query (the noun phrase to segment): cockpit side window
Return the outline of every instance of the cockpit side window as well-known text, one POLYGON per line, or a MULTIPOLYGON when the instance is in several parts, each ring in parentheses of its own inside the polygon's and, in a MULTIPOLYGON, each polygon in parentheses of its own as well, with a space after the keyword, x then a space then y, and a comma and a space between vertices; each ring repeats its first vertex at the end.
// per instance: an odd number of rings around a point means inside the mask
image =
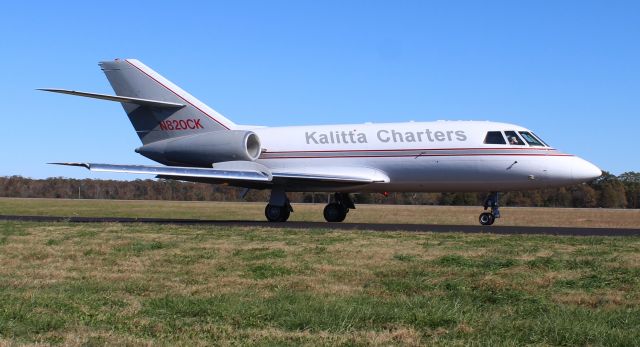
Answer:
POLYGON ((551 147, 537 135, 535 133, 531 133, 534 137, 540 141, 544 146, 549 147, 551 147))
POLYGON ((519 133, 530 146, 545 146, 539 140, 530 133, 525 131, 520 131, 519 133))
POLYGON ((511 145, 522 145, 524 146, 525 144, 520 138, 515 131, 505 131, 505 134, 508 140, 508 143, 511 145))
POLYGON ((489 131, 486 136, 484 142, 484 144, 506 144, 506 142, 501 132, 499 131, 489 131))

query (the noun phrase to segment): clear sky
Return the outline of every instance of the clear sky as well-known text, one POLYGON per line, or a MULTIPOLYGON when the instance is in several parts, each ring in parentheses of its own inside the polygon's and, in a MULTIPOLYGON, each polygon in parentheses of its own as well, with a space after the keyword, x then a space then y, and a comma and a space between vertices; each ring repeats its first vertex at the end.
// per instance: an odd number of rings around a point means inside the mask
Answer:
POLYGON ((640 1, 574 1, 179 1, 76 1, 10 1, 3 3, 0 19, 0 77, 1 122, 0 129, 0 175, 20 175, 37 178, 53 176, 131 179, 148 177, 91 173, 83 169, 45 165, 53 161, 84 161, 125 164, 148 164, 152 162, 132 152, 140 143, 118 103, 34 91, 40 87, 56 87, 113 94, 96 62, 117 58, 137 58, 236 123, 272 126, 364 122, 452 120, 489 120, 515 123, 533 130, 554 147, 582 157, 611 172, 640 171, 640 1))

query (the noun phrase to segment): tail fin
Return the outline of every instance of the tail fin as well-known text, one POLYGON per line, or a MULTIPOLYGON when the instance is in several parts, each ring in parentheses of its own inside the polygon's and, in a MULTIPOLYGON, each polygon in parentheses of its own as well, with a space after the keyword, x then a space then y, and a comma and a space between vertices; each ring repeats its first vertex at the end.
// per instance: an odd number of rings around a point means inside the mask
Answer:
POLYGON ((122 105, 143 144, 154 142, 170 138, 218 130, 233 129, 237 126, 228 119, 223 116, 137 60, 133 59, 118 60, 99 63, 116 94, 123 97, 153 100, 170 103, 182 104, 187 106, 180 108, 154 107, 153 105, 145 105, 123 102, 122 105))

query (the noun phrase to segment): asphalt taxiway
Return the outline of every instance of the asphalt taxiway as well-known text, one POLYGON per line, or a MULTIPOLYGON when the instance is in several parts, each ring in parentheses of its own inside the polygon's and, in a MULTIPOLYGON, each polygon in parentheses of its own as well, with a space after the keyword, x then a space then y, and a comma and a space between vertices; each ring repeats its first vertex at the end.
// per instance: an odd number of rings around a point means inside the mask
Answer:
POLYGON ((533 235, 537 234, 544 235, 575 236, 640 236, 640 229, 622 228, 604 228, 513 226, 494 225, 492 226, 407 224, 332 223, 320 222, 305 222, 291 221, 283 223, 275 223, 264 221, 218 220, 183 219, 143 218, 95 217, 34 216, 0 215, 0 220, 13 221, 48 222, 89 223, 133 223, 156 224, 191 225, 238 227, 282 228, 293 229, 309 229, 352 230, 386 232, 392 231, 415 232, 428 232, 443 233, 447 232, 504 234, 515 235, 533 235))

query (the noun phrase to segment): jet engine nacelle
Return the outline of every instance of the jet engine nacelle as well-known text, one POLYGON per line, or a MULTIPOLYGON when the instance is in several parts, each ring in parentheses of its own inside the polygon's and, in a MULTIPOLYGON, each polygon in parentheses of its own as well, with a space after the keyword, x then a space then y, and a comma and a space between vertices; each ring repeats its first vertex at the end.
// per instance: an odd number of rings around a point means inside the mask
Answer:
POLYGON ((210 166, 216 162, 235 161, 254 161, 261 155, 261 144, 257 135, 253 131, 235 130, 222 130, 199 134, 168 139, 148 144, 138 148, 137 152, 155 161, 169 165, 210 166))

